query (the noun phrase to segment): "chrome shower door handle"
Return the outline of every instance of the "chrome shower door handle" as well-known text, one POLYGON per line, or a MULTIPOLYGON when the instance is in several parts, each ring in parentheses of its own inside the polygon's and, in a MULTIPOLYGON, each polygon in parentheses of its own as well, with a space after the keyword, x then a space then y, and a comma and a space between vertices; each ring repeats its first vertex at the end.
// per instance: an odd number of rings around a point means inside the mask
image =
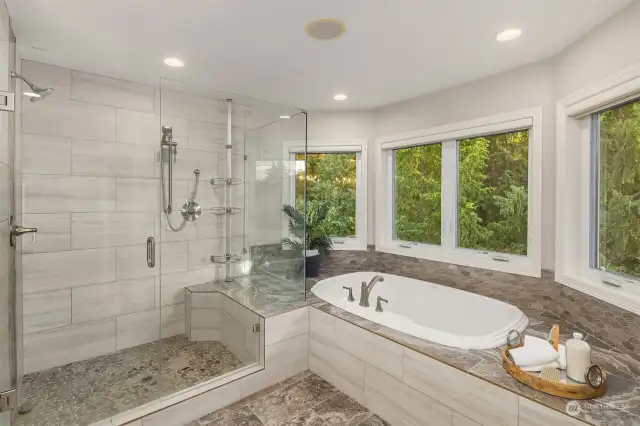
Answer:
POLYGON ((13 224, 13 217, 11 217, 10 222, 11 222, 10 229, 10 236, 9 240, 11 248, 16 246, 16 237, 21 236, 27 233, 34 233, 34 238, 35 240, 35 233, 39 232, 37 228, 28 228, 13 224))
POLYGON ((147 263, 149 268, 153 268, 155 265, 155 241, 153 237, 149 237, 147 240, 147 263))

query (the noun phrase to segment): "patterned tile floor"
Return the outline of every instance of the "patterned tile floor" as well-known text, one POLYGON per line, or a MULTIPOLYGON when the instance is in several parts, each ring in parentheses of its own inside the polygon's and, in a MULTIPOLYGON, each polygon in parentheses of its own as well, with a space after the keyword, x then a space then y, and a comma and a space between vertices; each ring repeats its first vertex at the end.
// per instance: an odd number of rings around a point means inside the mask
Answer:
POLYGON ((220 375, 235 370, 244 364, 220 342, 190 342, 184 334, 85 360, 26 375, 22 386, 23 400, 34 405, 32 412, 17 417, 17 426, 85 426, 95 422, 220 375))
POLYGON ((384 421, 316 375, 308 371, 277 384, 189 424, 187 426, 325 426, 331 425, 352 426, 389 426, 384 421))

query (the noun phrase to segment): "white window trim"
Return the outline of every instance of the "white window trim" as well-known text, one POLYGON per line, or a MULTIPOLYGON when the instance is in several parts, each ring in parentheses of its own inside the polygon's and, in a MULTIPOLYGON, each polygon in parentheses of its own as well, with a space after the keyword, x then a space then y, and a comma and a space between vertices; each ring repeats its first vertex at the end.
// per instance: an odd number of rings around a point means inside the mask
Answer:
POLYGON ((542 107, 528 109, 391 136, 376 139, 376 174, 376 250, 396 254, 529 276, 540 277, 541 273, 542 149, 542 107), (524 129, 529 129, 528 202, 528 229, 527 256, 522 256, 460 248, 456 247, 457 196, 450 196, 457 193, 457 141, 461 139, 524 129), (442 143, 442 242, 440 246, 436 245, 403 242, 392 238, 393 226, 393 149, 427 144, 429 143, 442 143))
POLYGON ((570 95, 558 102, 556 107, 557 133, 556 224, 556 251, 555 264, 556 280, 565 285, 606 301, 640 315, 640 283, 617 275, 592 269, 590 263, 591 213, 590 205, 592 193, 591 166, 590 115, 595 112, 610 108, 640 96, 640 64, 626 69, 588 88, 570 95), (616 287, 604 284, 604 281, 614 281, 623 287, 616 287))
MULTIPOLYGON (((367 250, 367 183, 368 169, 367 165, 368 159, 367 151, 368 141, 364 138, 354 140, 311 140, 306 142, 306 153, 356 153, 356 234, 355 238, 332 237, 334 250, 367 250)), ((286 160, 285 163, 295 165, 295 154, 305 153, 305 143, 301 141, 284 141, 283 146, 283 156, 286 160)), ((295 169, 292 175, 289 171, 283 181, 283 204, 291 204, 295 203, 295 169)), ((283 236, 288 236, 287 220, 283 217, 283 236)))

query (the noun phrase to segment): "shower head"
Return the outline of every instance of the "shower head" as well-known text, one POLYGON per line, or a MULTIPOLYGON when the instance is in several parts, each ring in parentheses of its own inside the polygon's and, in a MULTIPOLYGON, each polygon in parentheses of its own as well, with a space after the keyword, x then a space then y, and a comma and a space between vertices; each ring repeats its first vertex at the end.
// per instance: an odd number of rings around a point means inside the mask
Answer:
POLYGON ((25 92, 24 94, 30 97, 30 102, 36 102, 45 98, 49 96, 53 93, 54 89, 52 88, 42 88, 31 82, 22 76, 12 71, 11 73, 11 77, 20 79, 26 83, 29 87, 31 91, 29 92, 25 92))

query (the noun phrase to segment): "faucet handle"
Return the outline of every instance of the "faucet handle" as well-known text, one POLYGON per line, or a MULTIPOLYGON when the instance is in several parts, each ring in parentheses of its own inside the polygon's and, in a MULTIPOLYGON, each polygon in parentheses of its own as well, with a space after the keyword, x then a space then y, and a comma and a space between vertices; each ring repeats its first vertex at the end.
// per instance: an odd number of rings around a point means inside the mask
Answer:
POLYGON ((377 305, 375 311, 378 312, 383 312, 382 304, 381 302, 389 303, 388 302, 388 300, 383 298, 380 296, 378 296, 377 299, 377 305))
POLYGON ((355 300, 353 296, 352 287, 343 286, 343 290, 344 289, 349 291, 347 300, 350 302, 353 302, 355 300))

